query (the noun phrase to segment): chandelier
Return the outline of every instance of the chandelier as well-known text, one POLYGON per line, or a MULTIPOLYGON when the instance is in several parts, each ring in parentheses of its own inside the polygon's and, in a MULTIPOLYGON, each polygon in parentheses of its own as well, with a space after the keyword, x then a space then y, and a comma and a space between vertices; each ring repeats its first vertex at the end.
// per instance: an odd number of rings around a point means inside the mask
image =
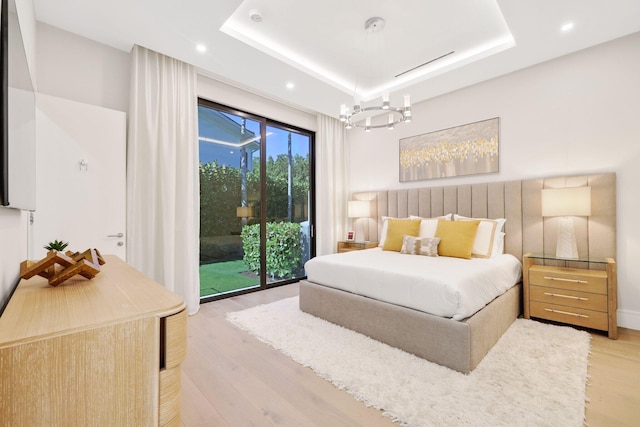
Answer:
MULTIPOLYGON (((410 122, 412 117, 411 110, 410 95, 404 95, 404 102, 402 107, 397 107, 390 105, 389 90, 384 90, 379 104, 371 106, 365 106, 361 105, 360 97, 357 91, 357 83, 354 98, 354 103, 351 112, 346 104, 341 104, 339 120, 345 123, 346 130, 355 127, 362 128, 368 132, 372 129, 381 128, 385 128, 392 130, 396 124, 404 122, 410 122)), ((366 21, 364 27, 369 36, 376 33, 380 34, 385 24, 384 18, 374 17, 366 21)))

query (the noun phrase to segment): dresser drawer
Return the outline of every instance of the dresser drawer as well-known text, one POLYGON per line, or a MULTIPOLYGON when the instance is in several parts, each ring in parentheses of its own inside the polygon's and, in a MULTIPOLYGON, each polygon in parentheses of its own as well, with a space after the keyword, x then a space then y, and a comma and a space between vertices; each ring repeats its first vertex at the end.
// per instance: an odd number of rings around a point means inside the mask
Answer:
POLYGON ((173 425, 179 425, 181 406, 181 369, 179 366, 174 368, 161 371, 159 378, 159 426, 163 427, 173 425))
POLYGON ((536 301, 552 304, 598 311, 607 312, 607 294, 599 294, 582 292, 565 289, 552 288, 536 286, 530 286, 530 299, 536 301))
POLYGON ((536 285, 553 288, 595 293, 603 294, 607 294, 607 275, 606 271, 573 269, 534 265, 529 270, 529 281, 530 285, 536 285))
POLYGON ((165 353, 161 355, 161 359, 164 359, 161 368, 165 368, 169 369, 179 366, 186 357, 187 341, 187 314, 185 309, 178 313, 166 317, 161 321, 164 323, 163 340, 162 348, 165 353))
POLYGON ((568 307, 559 305, 536 301, 530 301, 530 316, 570 324, 601 330, 608 330, 608 316, 606 312, 602 312, 572 307, 568 307))

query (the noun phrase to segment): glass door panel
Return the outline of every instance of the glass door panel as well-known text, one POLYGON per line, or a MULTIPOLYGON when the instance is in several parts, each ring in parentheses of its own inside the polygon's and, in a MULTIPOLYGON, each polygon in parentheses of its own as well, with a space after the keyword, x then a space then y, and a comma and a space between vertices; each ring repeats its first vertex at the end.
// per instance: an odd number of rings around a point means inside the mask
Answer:
POLYGON ((199 105, 200 200, 200 279, 201 297, 214 296, 260 286, 260 218, 261 196, 260 179, 261 122, 225 112, 207 106, 199 105))
POLYGON ((311 188, 310 172, 311 134, 269 124, 266 129, 266 190, 265 195, 266 217, 266 264, 268 285, 304 277, 304 263, 311 257, 311 218, 310 214, 311 188))

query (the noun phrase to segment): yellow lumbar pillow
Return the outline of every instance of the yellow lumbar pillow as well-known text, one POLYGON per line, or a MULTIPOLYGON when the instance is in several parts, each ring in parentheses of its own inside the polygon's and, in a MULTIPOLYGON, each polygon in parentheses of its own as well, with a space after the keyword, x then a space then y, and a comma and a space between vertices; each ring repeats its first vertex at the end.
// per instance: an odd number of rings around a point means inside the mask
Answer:
POLYGON ((421 220, 388 219, 388 225, 386 238, 382 248, 383 250, 399 252, 401 249, 404 235, 413 236, 417 236, 420 228, 421 220))
POLYGON ((466 221, 449 221, 439 220, 435 235, 441 239, 438 248, 438 255, 443 256, 454 257, 470 259, 475 238, 480 221, 476 220, 466 221))

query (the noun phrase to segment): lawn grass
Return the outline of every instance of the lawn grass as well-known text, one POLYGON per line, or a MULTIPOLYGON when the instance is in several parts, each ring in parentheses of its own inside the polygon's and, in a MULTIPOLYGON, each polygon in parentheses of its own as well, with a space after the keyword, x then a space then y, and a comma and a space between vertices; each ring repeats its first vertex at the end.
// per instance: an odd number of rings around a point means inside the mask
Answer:
POLYGON ((200 296, 207 296, 260 285, 258 277, 249 277, 241 273, 248 272, 246 264, 242 260, 230 261, 201 265, 199 270, 200 274, 200 296))

